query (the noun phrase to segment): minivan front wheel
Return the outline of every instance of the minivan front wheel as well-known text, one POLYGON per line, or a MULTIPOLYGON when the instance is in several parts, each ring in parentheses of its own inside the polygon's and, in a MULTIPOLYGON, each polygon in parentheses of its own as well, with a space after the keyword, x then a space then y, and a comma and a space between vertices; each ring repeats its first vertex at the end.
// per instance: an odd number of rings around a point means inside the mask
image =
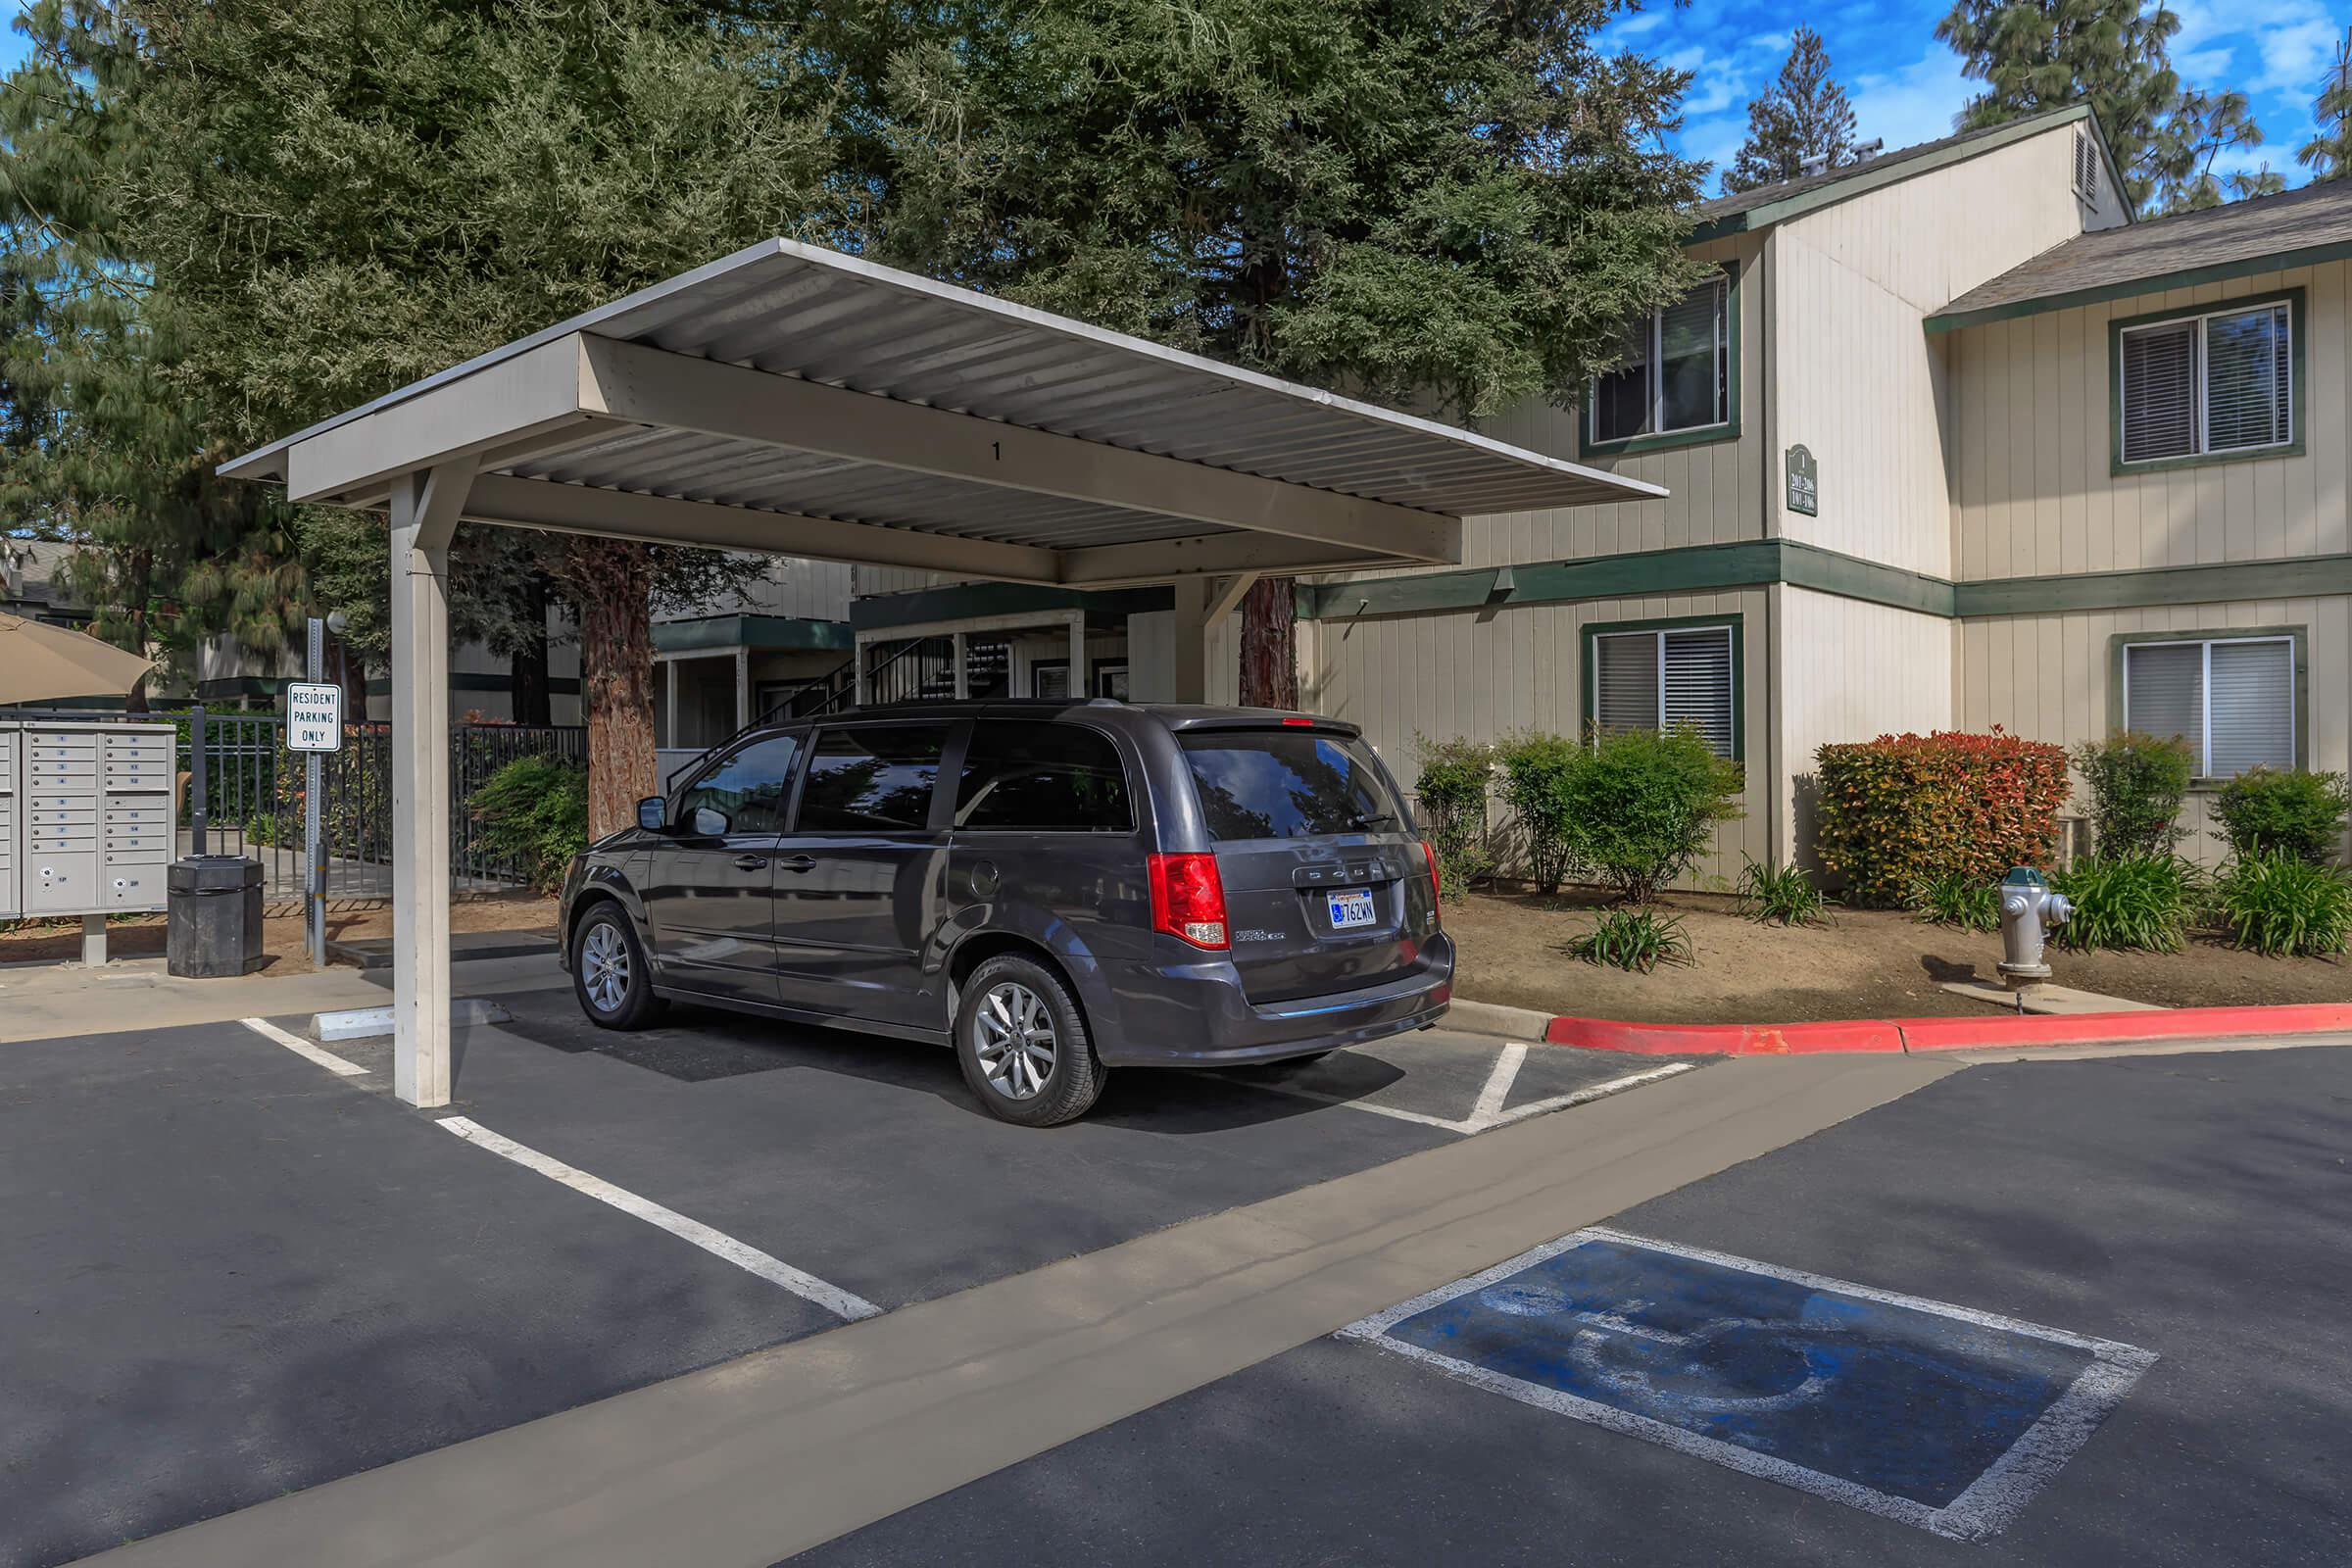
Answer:
POLYGON ((1001 955, 983 961, 961 986, 956 1028, 956 1053, 967 1084, 992 1115, 1019 1125, 1044 1128, 1080 1118, 1100 1097, 1106 1073, 1096 1055, 1083 1012, 1058 975, 1034 960, 1014 955, 1001 955))
POLYGON ((581 919, 574 933, 571 968, 577 998, 591 1022, 608 1029, 632 1030, 651 1022, 662 1010, 662 1001, 653 994, 647 957, 624 911, 609 901, 601 903, 581 919))

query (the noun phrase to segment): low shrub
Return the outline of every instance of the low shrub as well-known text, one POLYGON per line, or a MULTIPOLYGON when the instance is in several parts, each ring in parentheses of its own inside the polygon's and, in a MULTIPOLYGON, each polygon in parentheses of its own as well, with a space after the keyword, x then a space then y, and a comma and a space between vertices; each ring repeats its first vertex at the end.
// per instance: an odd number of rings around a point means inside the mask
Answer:
POLYGON ((2213 808, 2222 824, 2220 834, 2237 857, 2280 851, 2316 864, 2335 859, 2352 804, 2341 773, 2258 768, 2240 774, 2220 789, 2213 808))
POLYGON ((1574 939, 1569 946, 1569 954, 1586 961, 1649 974, 1662 963, 1690 964, 1693 950, 1681 918, 1649 908, 1620 906, 1600 911, 1592 930, 1574 939))
POLYGON ((2228 866, 2216 883, 2211 907, 2216 920, 2236 947, 2268 956, 2332 956, 2341 954, 2352 937, 2352 883, 2341 871, 2282 850, 2243 854, 2228 866))
POLYGON ((1824 864, 1848 876, 1850 899, 1871 904, 1904 904, 1923 885, 1949 877, 1988 886, 2015 864, 2047 864, 2056 843, 2056 813, 2069 792, 2064 748, 2009 735, 1997 728, 1986 734, 1944 732, 1880 737, 1870 742, 1824 745, 1817 752, 1817 846, 1824 864))
POLYGON ((1678 726, 1663 730, 1626 730, 1598 733, 1561 773, 1554 786, 1559 830, 1573 862, 1616 891, 1626 902, 1646 906, 1712 845, 1714 824, 1740 815, 1740 769, 1715 754, 1695 727, 1678 726))
POLYGON ((2198 868, 2176 855, 2096 856, 2052 876, 2052 886, 2070 900, 2075 907, 2069 921, 2055 928, 2052 939, 2060 946, 2079 951, 2109 949, 2171 953, 2180 950, 2199 888, 2198 868))
POLYGON ((587 843, 587 774, 582 767, 554 758, 528 757, 504 764, 474 790, 469 808, 480 842, 494 860, 512 864, 532 889, 545 893, 559 889, 570 860, 587 843))
POLYGON ((1420 820, 1440 860, 1442 896, 1451 899, 1466 893, 1473 882, 1490 876, 1495 868, 1488 825, 1488 804, 1494 766, 1494 748, 1485 743, 1462 740, 1432 741, 1416 735, 1415 744, 1420 771, 1415 791, 1420 820))
POLYGON ((2193 774, 2193 750, 2185 740, 2122 731, 2102 741, 2083 742, 2073 753, 2074 764, 2088 790, 2096 855, 2106 860, 2167 856, 2186 831, 2176 824, 2193 774))
POLYGON ((1541 892, 1553 894, 1578 867, 1566 838, 1568 823, 1563 801, 1564 779, 1585 756, 1585 749, 1571 737, 1532 731, 1507 738, 1494 749, 1501 771, 1500 792, 1513 816, 1527 874, 1541 892))
POLYGON ((1905 906, 1924 920, 1968 930, 1990 931, 1999 929, 1998 897, 1993 880, 1974 872, 1946 871, 1915 880, 1904 900, 1905 906))
POLYGON ((1760 924, 1803 926, 1821 923, 1827 900, 1802 866, 1791 864, 1773 870, 1747 858, 1736 887, 1740 913, 1760 924))

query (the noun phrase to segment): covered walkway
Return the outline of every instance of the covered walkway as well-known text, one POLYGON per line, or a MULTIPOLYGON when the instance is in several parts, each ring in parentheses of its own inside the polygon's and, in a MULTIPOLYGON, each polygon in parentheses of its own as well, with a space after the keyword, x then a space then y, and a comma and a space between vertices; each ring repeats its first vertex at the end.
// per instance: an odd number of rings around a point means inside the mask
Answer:
MULTIPOLYGON (((223 465, 227 475, 283 482, 290 499, 388 513, 392 570, 396 919, 404 935, 395 971, 397 1094, 418 1106, 446 1104, 451 1087, 446 759, 416 739, 445 734, 449 716, 448 545, 459 520, 907 567, 957 577, 1091 588, 1166 581, 1176 588, 1176 696, 1197 701, 1205 687, 1205 629, 1257 574, 1460 563, 1462 516, 1657 497, 1659 488, 788 240, 765 241, 446 370, 223 465)), ((1072 631, 1072 690, 1085 690, 1083 631, 1072 631)))

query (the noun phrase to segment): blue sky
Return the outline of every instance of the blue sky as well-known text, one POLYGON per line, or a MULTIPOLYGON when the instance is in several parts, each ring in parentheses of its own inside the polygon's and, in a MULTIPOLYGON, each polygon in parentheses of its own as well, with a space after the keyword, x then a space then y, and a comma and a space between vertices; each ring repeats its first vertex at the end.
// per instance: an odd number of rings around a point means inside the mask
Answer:
MULTIPOLYGON (((1974 85, 1961 76, 1958 56, 1934 38, 1934 26, 1947 7, 1856 0, 1832 10, 1775 0, 1697 0, 1679 10, 1668 0, 1651 0, 1651 8, 1613 24, 1609 38, 1694 73, 1680 142, 1686 153, 1724 167, 1744 137, 1746 103, 1779 72, 1793 25, 1809 22, 1824 37, 1836 73, 1855 106, 1861 138, 1883 136, 1889 150, 1943 135, 1974 85)), ((2269 167, 2298 185, 2305 177, 2293 155, 2313 129, 2311 109, 2342 26, 2320 0, 2172 0, 2183 25, 2172 46, 2173 63, 2186 83, 2209 89, 2235 87, 2248 93, 2267 139, 2263 147, 2225 158, 2222 169, 2269 167)), ((24 39, 12 28, 0 35, 0 71, 14 66, 24 51, 24 39)))
MULTIPOLYGON (((1861 139, 1883 136, 1889 150, 1943 135, 1975 85, 1961 75, 1959 57, 1933 35, 1948 5, 1851 3, 1831 8, 1788 4, 1786 0, 1697 0, 1684 9, 1656 0, 1650 9, 1614 23, 1607 37, 1696 74, 1687 98, 1682 150, 1723 168, 1744 138, 1746 102, 1778 74, 1792 27, 1806 22, 1822 34, 1835 74, 1854 103, 1861 139)), ((2173 0, 2182 27, 2171 46, 2173 64, 2186 84, 2207 89, 2235 88, 2248 93, 2266 144, 2217 163, 2222 170, 2271 167, 2295 186, 2305 180, 2293 154, 2313 132, 2312 106, 2343 26, 2319 0, 2173 0)))

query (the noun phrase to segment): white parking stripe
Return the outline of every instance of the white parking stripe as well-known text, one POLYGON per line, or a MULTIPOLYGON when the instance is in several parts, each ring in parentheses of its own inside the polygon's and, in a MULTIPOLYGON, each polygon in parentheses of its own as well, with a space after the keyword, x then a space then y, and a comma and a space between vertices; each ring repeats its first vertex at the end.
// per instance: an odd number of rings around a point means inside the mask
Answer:
POLYGON ((437 1124, 470 1143, 663 1230, 730 1263, 770 1282, 850 1321, 880 1316, 883 1309, 867 1300, 793 1267, 715 1229, 511 1140, 460 1115, 441 1118, 437 1124))
POLYGON ((1538 1115, 1581 1104, 1636 1087, 1693 1070, 1696 1063, 1677 1062, 1613 1079, 1567 1094, 1530 1102, 1495 1117, 1486 1125, 1500 1126, 1538 1115))
POLYGON ((369 1076, 368 1069, 324 1050, 259 1017, 248 1017, 239 1020, 245 1027, 282 1046, 316 1064, 341 1076, 369 1076))
POLYGON ((1528 1048, 1525 1044, 1513 1043, 1504 1047, 1479 1096, 1469 1120, 1482 1123, 1497 1118, 1501 1115, 1510 1091, 1527 1054, 1528 1048))

